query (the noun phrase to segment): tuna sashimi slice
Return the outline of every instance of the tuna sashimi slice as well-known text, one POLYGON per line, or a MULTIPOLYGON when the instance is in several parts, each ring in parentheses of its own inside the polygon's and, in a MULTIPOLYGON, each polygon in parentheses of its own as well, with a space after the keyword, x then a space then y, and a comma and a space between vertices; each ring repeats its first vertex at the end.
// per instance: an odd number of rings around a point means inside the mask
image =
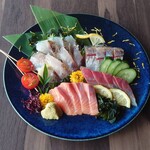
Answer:
POLYGON ((92 85, 96 85, 99 84, 107 87, 108 88, 118 88, 122 90, 130 97, 132 105, 134 106, 138 106, 137 105, 135 98, 135 97, 132 90, 127 81, 124 80, 118 77, 113 76, 109 74, 104 73, 90 70, 90 69, 84 67, 80 67, 81 70, 83 74, 85 79, 87 82, 88 83, 92 85))
POLYGON ((54 87, 56 88, 50 90, 49 93, 53 95, 54 96, 54 100, 63 111, 68 115, 79 115, 83 114, 96 115, 99 113, 98 108, 98 107, 95 90, 94 90, 93 86, 90 85, 86 83, 64 83, 66 82, 62 83, 57 87, 54 87))
POLYGON ((60 87, 64 90, 66 91, 66 95, 68 95, 70 100, 72 101, 74 109, 74 114, 77 115, 81 115, 82 113, 80 100, 78 95, 74 87, 74 84, 72 83, 61 83, 59 87, 60 87))
POLYGON ((77 83, 75 84, 74 82, 74 87, 79 97, 79 100, 81 104, 81 109, 83 114, 90 114, 90 107, 88 98, 86 93, 88 92, 86 91, 85 91, 84 87, 84 83, 77 83))
POLYGON ((59 107, 67 114, 70 115, 74 115, 75 113, 74 114, 74 109, 72 101, 71 102, 69 97, 68 99, 68 95, 67 97, 66 92, 63 91, 62 88, 58 87, 55 88, 50 90, 49 93, 53 95, 54 99, 54 100, 59 107))
POLYGON ((84 84, 84 89, 85 89, 89 102, 88 100, 90 109, 90 114, 93 115, 98 114, 98 107, 97 100, 95 94, 95 89, 93 88, 94 87, 88 84, 84 84))

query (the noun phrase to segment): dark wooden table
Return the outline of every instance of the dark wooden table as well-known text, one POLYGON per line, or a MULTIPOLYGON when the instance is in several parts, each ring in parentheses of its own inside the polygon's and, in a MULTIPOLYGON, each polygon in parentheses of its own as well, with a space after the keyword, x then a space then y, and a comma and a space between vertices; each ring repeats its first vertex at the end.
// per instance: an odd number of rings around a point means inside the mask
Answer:
MULTIPOLYGON (((60 12, 67 13, 86 13, 104 17, 109 19, 124 26, 136 36, 142 44, 150 57, 150 0, 0 0, 0 48, 8 52, 10 45, 6 41, 2 39, 2 35, 20 33, 35 23, 33 16, 31 13, 29 5, 32 4, 55 10, 60 12)), ((18 116, 10 105, 7 99, 3 86, 3 74, 2 76, 4 62, 5 58, 3 55, 0 55, 0 120, 0 150, 61 150, 118 150, 150 150, 150 102, 148 102, 145 108, 135 120, 126 127, 120 131, 108 137, 92 141, 84 142, 74 142, 64 141, 52 138, 40 133, 29 126, 18 116)))

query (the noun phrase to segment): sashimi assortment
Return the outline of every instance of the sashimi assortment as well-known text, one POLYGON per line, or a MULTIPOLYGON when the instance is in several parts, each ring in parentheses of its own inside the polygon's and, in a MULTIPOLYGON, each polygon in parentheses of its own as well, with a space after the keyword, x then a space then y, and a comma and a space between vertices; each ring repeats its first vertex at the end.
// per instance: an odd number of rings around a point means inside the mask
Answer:
MULTIPOLYGON (((123 49, 118 47, 111 47, 106 45, 105 42, 104 37, 96 31, 92 33, 72 34, 72 30, 78 33, 76 30, 76 26, 71 28, 65 28, 68 32, 56 34, 52 33, 45 36, 47 37, 42 39, 35 38, 38 33, 34 33, 34 45, 35 50, 34 50, 29 58, 21 58, 16 61, 16 66, 22 74, 21 81, 23 87, 30 91, 29 99, 23 102, 24 107, 33 113, 40 113, 44 119, 60 119, 63 113, 70 116, 81 115, 89 115, 112 122, 116 120, 119 113, 118 108, 126 107, 127 110, 131 107, 136 107, 138 104, 129 83, 133 82, 137 75, 135 69, 130 67, 130 65, 125 61, 123 57, 125 53, 123 49), (84 41, 81 40, 86 39, 88 44, 84 41)), ((3 52, 9 59, 16 60, 3 52)))

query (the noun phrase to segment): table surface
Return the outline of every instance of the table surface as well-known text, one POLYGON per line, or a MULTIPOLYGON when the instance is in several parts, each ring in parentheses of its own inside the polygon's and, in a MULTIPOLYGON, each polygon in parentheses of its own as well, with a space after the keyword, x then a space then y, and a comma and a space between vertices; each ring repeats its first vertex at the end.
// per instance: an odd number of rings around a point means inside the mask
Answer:
MULTIPOLYGON (((84 142, 73 142, 60 140, 49 137, 37 131, 29 126, 18 116, 10 105, 7 99, 3 86, 3 69, 5 57, 2 55, 0 55, 0 111, 0 150, 67 150, 79 150, 101 150, 149 150, 150 148, 150 102, 149 100, 147 104, 143 110, 135 120, 126 127, 120 131, 114 134, 104 138, 92 141, 84 142)), ((3 39, 2 40, 2 35, 20 33, 35 23, 34 17, 31 13, 29 4, 36 5, 55 10, 60 12, 67 13, 82 13, 91 14, 104 17, 118 23, 126 28, 137 37, 142 44, 150 57, 150 41, 149 43, 150 35, 150 17, 149 13, 150 7, 150 0, 60 0, 29 0, 0 0, 0 48, 7 52, 11 45, 3 39)))

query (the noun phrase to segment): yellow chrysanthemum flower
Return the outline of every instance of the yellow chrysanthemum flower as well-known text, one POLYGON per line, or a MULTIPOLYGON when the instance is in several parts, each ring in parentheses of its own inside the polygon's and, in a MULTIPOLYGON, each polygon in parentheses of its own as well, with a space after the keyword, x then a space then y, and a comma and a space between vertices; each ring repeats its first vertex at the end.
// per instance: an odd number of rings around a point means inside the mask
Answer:
POLYGON ((78 83, 79 82, 83 82, 84 81, 84 77, 81 71, 79 70, 76 71, 71 73, 73 74, 70 75, 70 82, 78 83))
POLYGON ((43 108, 44 107, 45 107, 47 103, 52 102, 54 101, 54 97, 50 94, 48 93, 44 93, 46 94, 41 94, 39 97, 40 102, 43 108))

